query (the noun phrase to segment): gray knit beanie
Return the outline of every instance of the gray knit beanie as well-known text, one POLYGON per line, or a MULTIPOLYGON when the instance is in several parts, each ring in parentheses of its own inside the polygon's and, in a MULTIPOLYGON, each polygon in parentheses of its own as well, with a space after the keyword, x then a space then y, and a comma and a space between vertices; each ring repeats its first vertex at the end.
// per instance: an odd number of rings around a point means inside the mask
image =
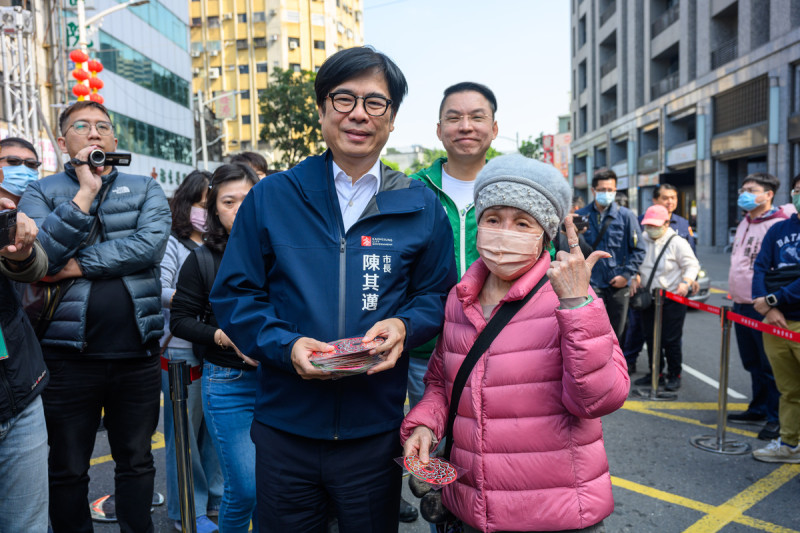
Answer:
POLYGON ((485 209, 495 206, 508 206, 520 209, 528 213, 541 225, 551 241, 557 236, 559 226, 569 211, 572 195, 571 190, 564 176, 554 166, 517 154, 497 157, 489 161, 478 174, 474 186, 474 196, 476 216, 478 222, 485 209))

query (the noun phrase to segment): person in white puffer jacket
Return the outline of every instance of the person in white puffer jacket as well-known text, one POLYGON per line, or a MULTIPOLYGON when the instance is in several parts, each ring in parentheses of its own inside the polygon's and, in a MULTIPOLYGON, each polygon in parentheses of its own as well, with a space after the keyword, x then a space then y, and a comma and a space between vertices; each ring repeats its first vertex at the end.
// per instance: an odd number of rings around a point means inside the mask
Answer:
MULTIPOLYGON (((678 234, 669 227, 670 216, 666 208, 660 205, 654 205, 648 208, 642 221, 642 225, 645 231, 641 240, 646 252, 637 277, 631 280, 631 291, 632 295, 639 290, 644 290, 654 268, 656 272, 649 290, 660 288, 684 296, 688 294, 700 268, 699 263, 688 242, 682 238, 671 238, 678 234), (662 257, 655 263, 665 246, 667 247, 662 257)), ((659 378, 667 391, 677 391, 681 384, 682 356, 682 333, 687 307, 673 300, 665 300, 662 315, 661 348, 662 374, 659 378), (666 379, 663 378, 663 370, 666 370, 666 379), (667 365, 662 364, 665 358, 667 365)), ((653 347, 653 330, 655 318, 655 305, 642 310, 643 325, 647 342, 649 365, 652 369, 653 347)), ((633 382, 637 385, 649 385, 651 381, 651 373, 633 382)))

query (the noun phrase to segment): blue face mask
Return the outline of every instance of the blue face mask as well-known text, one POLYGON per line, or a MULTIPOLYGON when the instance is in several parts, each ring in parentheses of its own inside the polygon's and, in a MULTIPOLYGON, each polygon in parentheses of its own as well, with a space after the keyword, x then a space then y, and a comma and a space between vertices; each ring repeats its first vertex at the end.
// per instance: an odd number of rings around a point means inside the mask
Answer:
POLYGON ((595 200, 597 204, 601 206, 606 207, 610 205, 614 202, 616 195, 616 191, 609 191, 607 192, 597 192, 595 196, 595 200))
POLYGON ((800 194, 796 195, 791 195, 792 202, 796 209, 800 212, 800 202, 800 194))
POLYGON ((760 203, 756 202, 756 195, 752 193, 748 192, 742 192, 738 197, 738 201, 737 203, 740 208, 746 211, 750 211, 761 205, 764 202, 760 203))
POLYGON ((22 196, 27 187, 30 183, 39 179, 39 175, 37 171, 29 168, 23 165, 9 166, 2 167, 3 180, 0 186, 10 193, 16 196, 22 196))

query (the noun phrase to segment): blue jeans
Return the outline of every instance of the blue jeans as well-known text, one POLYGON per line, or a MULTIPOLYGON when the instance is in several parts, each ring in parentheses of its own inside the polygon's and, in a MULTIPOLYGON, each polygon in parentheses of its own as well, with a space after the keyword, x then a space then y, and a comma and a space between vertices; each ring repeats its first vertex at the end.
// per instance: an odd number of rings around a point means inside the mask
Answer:
POLYGON ((219 517, 220 533, 247 533, 252 518, 254 531, 258 531, 256 509, 255 446, 250 436, 250 430, 253 420, 255 397, 258 384, 257 372, 223 367, 205 361, 202 381, 202 394, 204 414, 219 458, 224 480, 224 488, 219 517))
MULTIPOLYGON (((219 509, 223 490, 223 478, 217 454, 207 425, 204 419, 201 387, 201 383, 198 379, 188 386, 187 406, 189 426, 189 443, 192 468, 195 510, 196 516, 207 515, 208 509, 219 509)), ((172 520, 181 520, 176 461, 175 436, 173 416, 173 407, 170 394, 168 372, 162 371, 162 391, 164 396, 163 409, 163 426, 165 438, 166 485, 168 517, 172 520)), ((191 368, 199 365, 200 361, 194 354, 191 348, 169 348, 163 356, 171 360, 185 360, 191 368)))
MULTIPOLYGON (((766 416, 769 422, 778 422, 778 409, 780 397, 770 363, 765 352, 762 333, 754 329, 735 323, 734 325, 739 353, 743 366, 751 375, 752 393, 752 398, 747 411, 766 416)), ((753 304, 744 304, 734 303, 733 312, 757 320, 762 320, 763 316, 755 310, 753 304)))
POLYGON ((41 397, 37 396, 26 408, 14 417, 0 424, 0 493, 3 499, 3 510, 0 514, 0 531, 7 532, 21 531, 46 532, 48 528, 47 433, 41 397))
POLYGON ((407 387, 409 403, 409 408, 413 408, 422 398, 425 390, 425 386, 423 379, 428 367, 428 359, 422 359, 413 357, 409 357, 408 383, 407 387))

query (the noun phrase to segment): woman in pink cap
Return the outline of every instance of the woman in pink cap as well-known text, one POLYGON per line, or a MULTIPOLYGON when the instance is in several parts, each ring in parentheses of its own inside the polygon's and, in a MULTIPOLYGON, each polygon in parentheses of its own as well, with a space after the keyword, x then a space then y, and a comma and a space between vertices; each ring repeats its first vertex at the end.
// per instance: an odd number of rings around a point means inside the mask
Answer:
MULTIPOLYGON (((642 223, 645 232, 641 240, 646 250, 645 258, 640 266, 638 275, 630 281, 631 297, 639 290, 644 290, 655 267, 655 274, 652 278, 651 290, 660 288, 684 296, 688 294, 693 281, 696 277, 701 267, 688 242, 677 234, 669 225, 670 216, 666 208, 660 205, 653 205, 646 210, 642 223), (666 251, 658 258, 666 246, 666 251)), ((658 378, 667 391, 677 391, 681 384, 682 346, 682 333, 687 307, 673 300, 664 300, 662 319, 661 346, 662 375, 658 378), (664 357, 667 364, 663 365, 664 357)), ((652 366, 654 317, 655 305, 642 310, 643 323, 647 344, 649 362, 652 366)), ((633 382, 637 385, 649 385, 651 381, 651 373, 633 382)))

